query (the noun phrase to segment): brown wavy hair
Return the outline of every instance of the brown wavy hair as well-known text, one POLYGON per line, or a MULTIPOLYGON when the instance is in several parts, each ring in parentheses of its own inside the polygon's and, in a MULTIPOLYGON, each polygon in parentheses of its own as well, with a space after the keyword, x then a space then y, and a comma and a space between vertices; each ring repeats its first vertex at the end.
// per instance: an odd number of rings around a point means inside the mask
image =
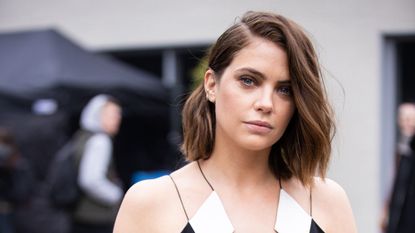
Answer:
MULTIPOLYGON (((296 110, 284 134, 272 147, 269 159, 270 167, 279 178, 286 179, 297 177, 304 185, 312 185, 312 177, 316 175, 325 178, 331 151, 331 143, 335 129, 332 110, 328 102, 317 55, 310 40, 302 28, 294 22, 283 16, 267 12, 257 12, 249 11, 237 22, 224 32, 210 49, 208 55, 208 67, 214 71, 216 79, 220 79, 225 69, 229 66, 236 54, 249 44, 253 36, 263 38, 272 42, 284 49, 287 55, 294 101, 296 110)), ((214 104, 208 101, 202 82, 187 99, 182 112, 182 122, 184 139, 181 149, 187 161, 194 161, 200 159, 208 159, 213 151, 215 138, 215 111, 214 104)))

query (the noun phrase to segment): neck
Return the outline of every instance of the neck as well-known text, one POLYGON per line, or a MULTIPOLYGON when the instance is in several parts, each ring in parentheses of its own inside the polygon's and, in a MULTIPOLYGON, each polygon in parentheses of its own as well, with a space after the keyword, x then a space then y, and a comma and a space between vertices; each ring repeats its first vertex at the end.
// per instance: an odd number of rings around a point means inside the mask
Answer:
POLYGON ((246 188, 248 189, 271 182, 275 182, 275 177, 269 166, 268 161, 270 150, 258 151, 250 151, 239 148, 235 148, 215 146, 215 149, 209 159, 201 162, 202 169, 214 187, 220 185, 220 186, 237 187, 240 189, 246 188))

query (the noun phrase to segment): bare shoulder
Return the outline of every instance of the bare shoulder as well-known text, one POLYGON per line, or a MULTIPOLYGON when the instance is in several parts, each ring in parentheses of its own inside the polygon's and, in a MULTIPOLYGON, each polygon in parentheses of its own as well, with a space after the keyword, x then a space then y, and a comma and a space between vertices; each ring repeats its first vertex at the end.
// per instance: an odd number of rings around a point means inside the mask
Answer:
POLYGON ((137 183, 132 186, 127 192, 124 198, 123 203, 130 204, 136 207, 152 207, 167 197, 164 194, 171 191, 171 187, 170 180, 168 176, 163 176, 157 179, 145 180, 137 183))
POLYGON ((131 186, 125 195, 118 213, 114 228, 114 233, 123 233, 136 232, 139 230, 143 232, 163 232, 163 229, 160 229, 161 225, 156 223, 164 222, 163 223, 164 232, 167 229, 172 229, 171 232, 175 232, 177 227, 177 219, 172 218, 172 216, 181 216, 176 212, 181 208, 177 208, 176 195, 173 183, 167 175, 156 179, 141 181, 131 186))
POLYGON ((316 177, 314 180, 314 184, 312 192, 313 203, 313 217, 326 232, 350 233, 357 232, 356 226, 349 199, 344 189, 336 182, 328 178, 323 179, 316 177))
POLYGON ((323 179, 319 177, 315 177, 314 180, 313 194, 329 197, 331 197, 330 201, 331 200, 336 201, 337 203, 338 199, 343 199, 347 198, 347 196, 345 190, 338 183, 331 179, 327 178, 323 179))

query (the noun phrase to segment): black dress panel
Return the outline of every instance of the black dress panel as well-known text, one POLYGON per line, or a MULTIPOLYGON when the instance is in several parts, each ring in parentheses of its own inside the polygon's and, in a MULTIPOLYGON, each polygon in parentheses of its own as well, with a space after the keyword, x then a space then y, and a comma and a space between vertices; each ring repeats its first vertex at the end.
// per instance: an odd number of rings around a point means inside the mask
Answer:
POLYGON ((191 223, 187 223, 187 224, 183 230, 182 229, 181 233, 195 233, 193 229, 190 224, 191 223))
POLYGON ((324 233, 324 232, 313 219, 311 225, 310 229, 310 233, 324 233))

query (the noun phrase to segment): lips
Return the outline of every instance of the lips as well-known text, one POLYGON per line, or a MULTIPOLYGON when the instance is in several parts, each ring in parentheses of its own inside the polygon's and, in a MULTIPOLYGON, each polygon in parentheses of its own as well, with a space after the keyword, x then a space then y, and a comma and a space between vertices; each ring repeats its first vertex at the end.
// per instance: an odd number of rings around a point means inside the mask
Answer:
POLYGON ((265 127, 270 129, 274 129, 273 128, 268 122, 262 121, 249 121, 245 122, 245 123, 258 126, 265 127))
POLYGON ((260 134, 264 134, 268 133, 273 130, 272 124, 271 126, 268 122, 262 121, 247 121, 245 122, 244 122, 248 128, 252 133, 260 134))

